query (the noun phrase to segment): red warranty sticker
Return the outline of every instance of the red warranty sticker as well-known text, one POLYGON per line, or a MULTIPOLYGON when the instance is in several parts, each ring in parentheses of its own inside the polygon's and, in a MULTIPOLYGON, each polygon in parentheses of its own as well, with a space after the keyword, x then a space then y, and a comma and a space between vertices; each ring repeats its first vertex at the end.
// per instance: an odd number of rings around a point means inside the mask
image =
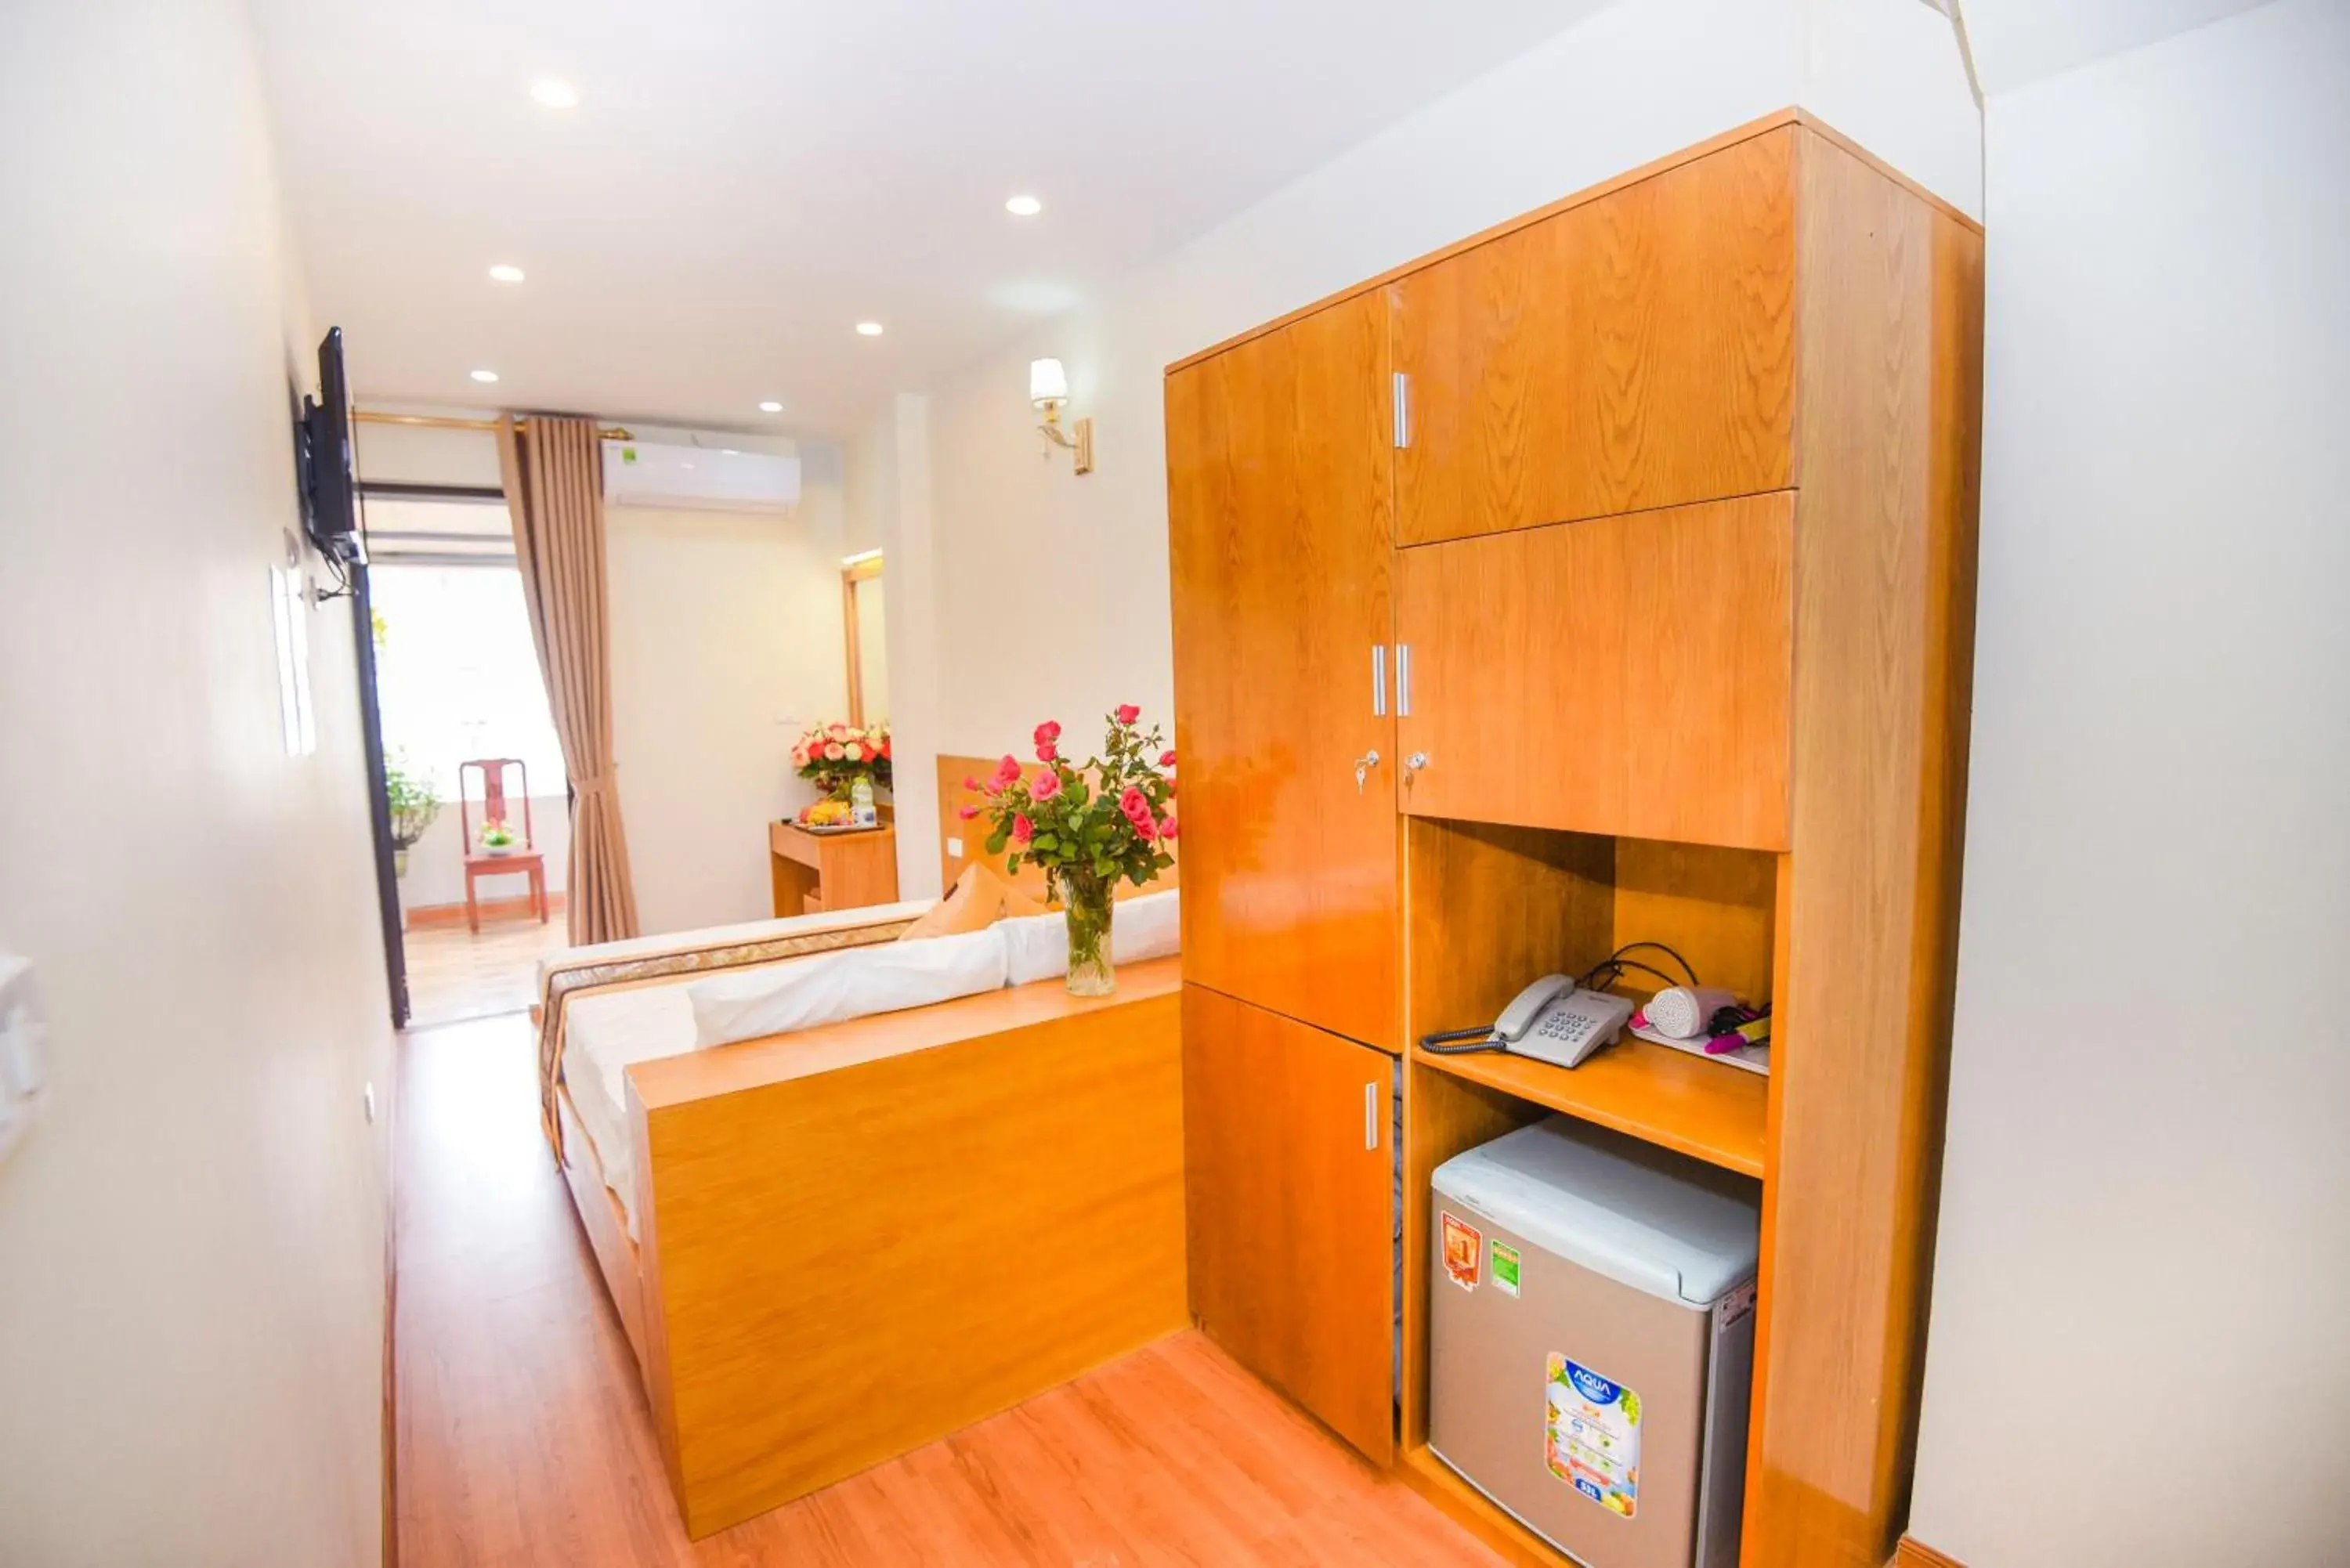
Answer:
POLYGON ((1480 1282, 1483 1238, 1479 1231, 1448 1212, 1441 1212, 1444 1270, 1453 1282, 1463 1289, 1474 1290, 1480 1282))

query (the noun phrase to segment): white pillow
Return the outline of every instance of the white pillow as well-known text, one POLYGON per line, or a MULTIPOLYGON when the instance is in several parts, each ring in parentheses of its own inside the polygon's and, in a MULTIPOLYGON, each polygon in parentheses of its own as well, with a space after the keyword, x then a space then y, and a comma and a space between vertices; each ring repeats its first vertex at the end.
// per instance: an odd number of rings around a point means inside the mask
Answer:
MULTIPOLYGON (((1180 951, 1180 888, 1118 902, 1114 909, 1111 948, 1113 963, 1134 963, 1180 951)), ((1002 920, 993 929, 1003 933, 1008 951, 1008 984, 1019 985, 1066 974, 1068 959, 1066 920, 1061 910, 1045 914, 1002 920)))
POLYGON ((879 943, 818 955, 779 968, 714 976, 688 987, 698 1049, 777 1034, 873 1014, 920 1006, 1001 988, 1006 983, 1008 947, 998 928, 914 941, 879 943))

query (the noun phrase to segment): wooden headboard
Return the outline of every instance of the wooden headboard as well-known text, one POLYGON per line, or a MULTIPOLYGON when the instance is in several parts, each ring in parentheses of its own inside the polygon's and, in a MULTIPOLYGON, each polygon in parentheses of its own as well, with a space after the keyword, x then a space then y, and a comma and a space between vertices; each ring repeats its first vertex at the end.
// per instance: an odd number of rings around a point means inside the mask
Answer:
MULTIPOLYGON (((965 777, 985 778, 993 774, 1003 753, 989 757, 940 755, 937 759, 938 832, 943 887, 951 889, 965 867, 974 860, 987 860, 997 874, 1004 877, 1008 855, 990 857, 983 853, 987 825, 984 818, 964 821, 958 813, 962 806, 984 804, 982 798, 962 786, 965 777)), ((1114 896, 1122 898, 1176 887, 1180 878, 1180 848, 1170 847, 1179 863, 1141 889, 1121 882, 1114 896)), ((1042 900, 1046 897, 1044 874, 1032 866, 1024 865, 1018 875, 1006 877, 1031 898, 1042 900)))

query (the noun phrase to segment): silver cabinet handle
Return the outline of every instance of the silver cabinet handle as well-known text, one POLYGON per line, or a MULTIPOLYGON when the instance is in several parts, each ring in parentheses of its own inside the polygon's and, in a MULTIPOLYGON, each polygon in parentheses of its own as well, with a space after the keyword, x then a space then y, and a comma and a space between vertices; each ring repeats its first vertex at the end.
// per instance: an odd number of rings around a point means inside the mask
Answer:
POLYGON ((1356 761, 1354 770, 1358 794, 1363 794, 1370 770, 1378 765, 1381 759, 1377 750, 1370 750, 1356 761))
POLYGON ((1392 424, 1392 445, 1399 450, 1409 447, 1409 378, 1405 372, 1397 371, 1392 373, 1393 420, 1392 424))
POLYGON ((1425 752, 1416 752, 1409 754, 1405 760, 1405 764, 1408 769, 1416 772, 1425 768, 1430 760, 1425 752))
POLYGON ((1365 1146, 1367 1150, 1375 1151, 1379 1147, 1378 1111, 1379 1107, 1378 1084, 1372 1082, 1365 1085, 1365 1146))
POLYGON ((1398 644, 1396 649, 1396 710, 1399 716, 1409 716, 1411 712, 1411 649, 1409 644, 1398 644))
POLYGON ((1386 647, 1382 644, 1374 644, 1371 649, 1372 670, 1372 710, 1374 716, 1384 717, 1387 711, 1387 686, 1386 647))

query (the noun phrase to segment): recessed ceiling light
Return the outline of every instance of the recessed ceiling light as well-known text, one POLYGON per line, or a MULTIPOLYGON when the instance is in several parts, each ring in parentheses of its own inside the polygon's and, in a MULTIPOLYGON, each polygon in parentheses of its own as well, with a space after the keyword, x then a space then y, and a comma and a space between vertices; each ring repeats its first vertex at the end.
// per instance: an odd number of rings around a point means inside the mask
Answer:
POLYGON ((760 411, 769 414, 778 414, 784 411, 785 405, 779 400, 769 400, 761 401, 758 405, 760 411))
POLYGON ((497 382, 500 379, 496 371, 485 369, 478 369, 470 372, 471 378, 475 382, 486 384, 497 382))
POLYGON ((883 334, 885 329, 883 325, 877 321, 867 320, 857 323, 855 329, 858 335, 868 337, 878 337, 883 334))
POLYGON ((1024 217, 1035 216, 1041 213, 1043 204, 1035 195, 1016 194, 1008 199, 1005 203, 1006 210, 1014 215, 1024 217))
POLYGON ((533 83, 530 91, 532 99, 542 106, 551 109, 565 109, 576 107, 579 101, 579 93, 571 84, 556 78, 540 78, 533 83))
POLYGON ((488 268, 488 275, 492 280, 503 284, 514 285, 524 282, 525 275, 521 267, 507 264, 497 264, 488 268))

